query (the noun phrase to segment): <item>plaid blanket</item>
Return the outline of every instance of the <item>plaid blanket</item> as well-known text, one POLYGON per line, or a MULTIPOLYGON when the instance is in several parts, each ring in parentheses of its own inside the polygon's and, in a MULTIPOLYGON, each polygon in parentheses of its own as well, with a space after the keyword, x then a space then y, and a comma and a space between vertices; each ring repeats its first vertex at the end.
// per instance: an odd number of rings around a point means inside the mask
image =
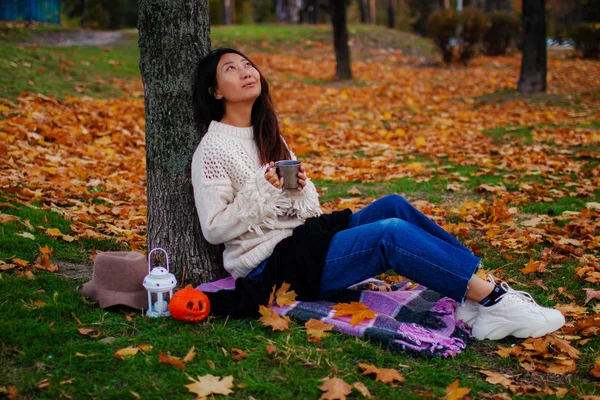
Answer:
MULTIPOLYGON (((365 290, 374 284, 379 286, 385 282, 370 279, 349 288, 329 301, 297 302, 291 306, 273 307, 281 316, 286 315, 298 321, 305 322, 312 318, 321 320, 328 324, 332 324, 334 330, 347 334, 366 338, 379 343, 387 349, 430 356, 440 356, 445 357, 457 355, 467 346, 470 336, 468 329, 460 321, 456 321, 454 311, 455 301, 446 297, 442 298, 439 294, 420 285, 415 285, 410 282, 400 282, 392 285, 392 292, 365 290), (377 317, 352 326, 349 316, 334 317, 335 311, 329 306, 339 303, 346 303, 359 300, 377 313, 377 317)), ((199 285, 197 289, 208 292, 233 289, 235 284, 233 277, 199 285)))

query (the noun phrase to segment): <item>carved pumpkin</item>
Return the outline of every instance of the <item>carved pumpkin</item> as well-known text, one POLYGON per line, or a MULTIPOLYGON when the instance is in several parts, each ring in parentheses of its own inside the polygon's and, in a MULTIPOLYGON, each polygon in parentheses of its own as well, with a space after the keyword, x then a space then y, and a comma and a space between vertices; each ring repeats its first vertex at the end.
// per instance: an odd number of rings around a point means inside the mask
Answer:
POLYGON ((191 322, 198 322, 204 320, 208 315, 210 311, 210 302, 207 296, 202 291, 194 289, 189 284, 183 289, 177 291, 169 302, 169 311, 173 319, 191 322))

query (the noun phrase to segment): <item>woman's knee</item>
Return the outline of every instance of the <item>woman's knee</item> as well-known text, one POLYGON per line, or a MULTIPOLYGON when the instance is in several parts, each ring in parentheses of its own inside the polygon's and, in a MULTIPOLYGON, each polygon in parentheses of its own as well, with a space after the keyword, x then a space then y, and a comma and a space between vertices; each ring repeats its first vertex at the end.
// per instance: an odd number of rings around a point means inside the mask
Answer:
POLYGON ((379 200, 387 206, 395 207, 399 206, 403 206, 410 203, 405 199, 405 198, 398 194, 390 194, 383 197, 379 200))

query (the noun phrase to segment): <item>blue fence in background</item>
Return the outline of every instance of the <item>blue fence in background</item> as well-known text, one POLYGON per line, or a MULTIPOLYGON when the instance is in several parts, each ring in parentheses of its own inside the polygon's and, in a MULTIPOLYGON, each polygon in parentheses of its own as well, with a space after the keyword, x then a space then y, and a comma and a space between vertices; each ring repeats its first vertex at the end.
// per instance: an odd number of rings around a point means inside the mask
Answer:
POLYGON ((0 0, 0 21, 38 22, 54 24, 61 24, 61 13, 60 0, 0 0))

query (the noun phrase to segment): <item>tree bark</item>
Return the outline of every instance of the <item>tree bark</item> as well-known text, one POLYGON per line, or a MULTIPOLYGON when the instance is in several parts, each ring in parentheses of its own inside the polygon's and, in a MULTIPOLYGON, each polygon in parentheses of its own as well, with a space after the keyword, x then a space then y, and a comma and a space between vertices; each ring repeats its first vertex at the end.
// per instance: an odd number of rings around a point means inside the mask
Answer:
POLYGON ((518 91, 523 93, 546 92, 547 64, 546 29, 545 10, 545 0, 524 0, 522 9, 524 32, 520 78, 518 82, 518 91))
POLYGON ((360 17, 361 23, 365 24, 367 22, 368 18, 368 7, 367 0, 358 0, 359 9, 360 13, 360 17))
POLYGON ((165 249, 169 255, 171 271, 178 277, 179 282, 198 283, 224 277, 220 248, 209 244, 203 239, 195 206, 190 177, 191 158, 206 128, 199 126, 194 117, 193 80, 198 62, 210 50, 210 30, 207 0, 139 0, 139 25, 140 69, 144 86, 146 127, 147 209, 147 244, 149 250, 158 247, 165 249))
POLYGON ((352 76, 350 64, 350 51, 348 43, 348 36, 346 10, 346 1, 330 0, 330 6, 333 28, 334 47, 336 59, 336 75, 339 80, 351 80, 352 76))
POLYGON ((396 24, 396 0, 388 0, 388 8, 387 6, 388 12, 387 11, 388 17, 388 19, 387 24, 388 28, 394 28, 396 24))
MULTIPOLYGON (((374 25, 376 24, 377 9, 376 8, 376 1, 374 0, 369 0, 369 9, 370 23, 374 25)), ((344 7, 345 8, 346 8, 345 4, 344 7)))
POLYGON ((226 25, 233 25, 235 22, 235 4, 234 0, 223 0, 223 23, 226 25))

